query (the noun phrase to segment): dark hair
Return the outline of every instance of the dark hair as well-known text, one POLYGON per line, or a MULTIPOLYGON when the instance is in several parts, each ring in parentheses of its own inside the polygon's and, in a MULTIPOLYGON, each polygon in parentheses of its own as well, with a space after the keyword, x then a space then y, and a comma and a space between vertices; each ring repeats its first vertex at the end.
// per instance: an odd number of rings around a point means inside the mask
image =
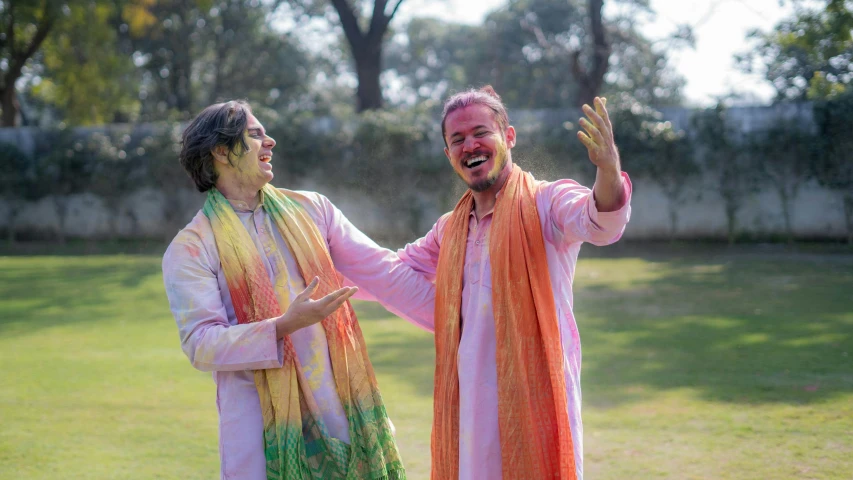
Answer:
POLYGON ((446 127, 445 127, 447 116, 454 111, 475 104, 485 105, 492 110, 494 118, 497 122, 502 132, 505 132, 509 125, 508 115, 505 107, 500 98, 491 85, 486 85, 478 89, 471 89, 457 93, 449 98, 444 105, 441 124, 442 130, 442 137, 447 147, 446 134, 446 127))
POLYGON ((243 136, 248 124, 248 117, 251 113, 251 109, 247 102, 238 100, 220 103, 209 106, 196 116, 182 134, 181 151, 179 157, 180 163, 194 182, 197 188, 201 193, 207 191, 214 187, 218 177, 214 165, 214 160, 212 152, 216 146, 225 146, 228 150, 230 163, 230 154, 235 152, 238 147, 244 151, 249 149, 243 136))

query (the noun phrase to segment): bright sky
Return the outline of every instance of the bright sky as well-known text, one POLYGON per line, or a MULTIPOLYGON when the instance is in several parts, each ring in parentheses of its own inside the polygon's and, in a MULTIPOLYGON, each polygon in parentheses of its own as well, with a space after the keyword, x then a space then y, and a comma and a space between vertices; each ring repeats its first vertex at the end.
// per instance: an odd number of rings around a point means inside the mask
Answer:
MULTIPOLYGON (((780 6, 780 0, 650 0, 651 6, 657 13, 656 20, 645 27, 645 34, 651 39, 659 39, 672 32, 679 23, 693 25, 696 39, 696 50, 685 49, 671 54, 672 64, 688 81, 683 92, 689 104, 708 105, 715 103, 715 96, 723 95, 733 90, 754 95, 758 100, 768 102, 774 94, 772 88, 758 76, 748 76, 735 69, 733 55, 742 52, 747 46, 745 38, 748 31, 756 28, 767 32, 783 18, 790 15, 792 11, 789 5, 780 6)), ((505 3, 505 0, 406 0, 399 9, 401 18, 416 16, 438 17, 448 21, 475 24, 480 23, 488 12, 505 3)))

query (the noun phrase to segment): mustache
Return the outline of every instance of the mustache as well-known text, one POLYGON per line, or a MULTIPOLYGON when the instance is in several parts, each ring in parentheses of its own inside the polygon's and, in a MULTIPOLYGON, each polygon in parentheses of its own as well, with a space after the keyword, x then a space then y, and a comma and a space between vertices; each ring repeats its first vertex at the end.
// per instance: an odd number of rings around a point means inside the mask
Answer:
POLYGON ((463 162, 465 162, 471 158, 477 157, 482 155, 489 156, 491 155, 491 151, 483 149, 479 149, 472 152, 464 155, 460 160, 463 162))

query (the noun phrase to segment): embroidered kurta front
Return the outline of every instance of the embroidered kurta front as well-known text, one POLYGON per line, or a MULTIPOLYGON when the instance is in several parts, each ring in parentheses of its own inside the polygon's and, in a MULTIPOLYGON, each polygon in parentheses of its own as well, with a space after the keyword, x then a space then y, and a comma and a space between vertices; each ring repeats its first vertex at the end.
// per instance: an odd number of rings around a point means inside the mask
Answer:
MULTIPOLYGON (((209 220, 200 212, 173 240, 163 259, 164 280, 171 309, 177 322, 183 350, 197 369, 212 372, 216 383, 219 417, 221 478, 266 479, 262 416, 252 370, 282 367, 282 360, 273 322, 267 321, 238 325, 209 220)), ((316 193, 300 192, 312 200, 303 206, 326 240, 335 267, 348 283, 360 286, 360 298, 377 299, 391 311, 420 325, 432 324, 435 290, 428 281, 403 264, 393 252, 381 248, 354 227, 328 199, 316 193)), ((332 437, 349 442, 348 423, 335 387, 325 334, 321 325, 317 324, 293 333, 291 337, 300 363, 332 437)), ((273 282, 276 274, 286 268, 290 282, 288 288, 291 300, 307 286, 293 257, 280 234, 261 205, 251 211, 243 202, 230 201, 237 215, 249 233, 273 282), (277 247, 283 260, 268 254, 277 247)))
MULTIPOLYGON (((459 430, 459 480, 500 479, 502 470, 498 416, 498 405, 495 326, 492 305, 492 283, 489 256, 489 240, 492 212, 486 213, 479 221, 472 211, 470 216, 463 275, 462 306, 462 331, 457 362, 459 381, 459 430)), ((624 204, 614 212, 598 212, 591 190, 571 180, 541 182, 537 185, 536 198, 545 245, 564 354, 569 417, 574 442, 577 477, 583 479, 580 371, 581 359, 580 340, 572 309, 572 282, 578 254, 583 241, 603 246, 620 239, 630 215, 631 183, 624 172, 624 204)), ((443 216, 426 236, 400 250, 400 259, 434 281, 447 216, 443 216)))

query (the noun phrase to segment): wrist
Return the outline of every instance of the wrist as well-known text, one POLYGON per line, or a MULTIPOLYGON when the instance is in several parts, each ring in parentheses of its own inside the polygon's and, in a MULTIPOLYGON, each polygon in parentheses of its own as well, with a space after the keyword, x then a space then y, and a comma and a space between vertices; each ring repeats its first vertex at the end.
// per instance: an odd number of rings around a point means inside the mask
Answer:
POLYGON ((612 164, 614 165, 599 166, 597 170, 597 174, 598 178, 605 179, 615 180, 617 179, 621 180, 621 167, 617 164, 612 164))
POLYGON ((291 334, 293 330, 291 326, 288 318, 284 315, 283 315, 275 319, 274 323, 275 323, 276 338, 282 338, 286 336, 291 334))

